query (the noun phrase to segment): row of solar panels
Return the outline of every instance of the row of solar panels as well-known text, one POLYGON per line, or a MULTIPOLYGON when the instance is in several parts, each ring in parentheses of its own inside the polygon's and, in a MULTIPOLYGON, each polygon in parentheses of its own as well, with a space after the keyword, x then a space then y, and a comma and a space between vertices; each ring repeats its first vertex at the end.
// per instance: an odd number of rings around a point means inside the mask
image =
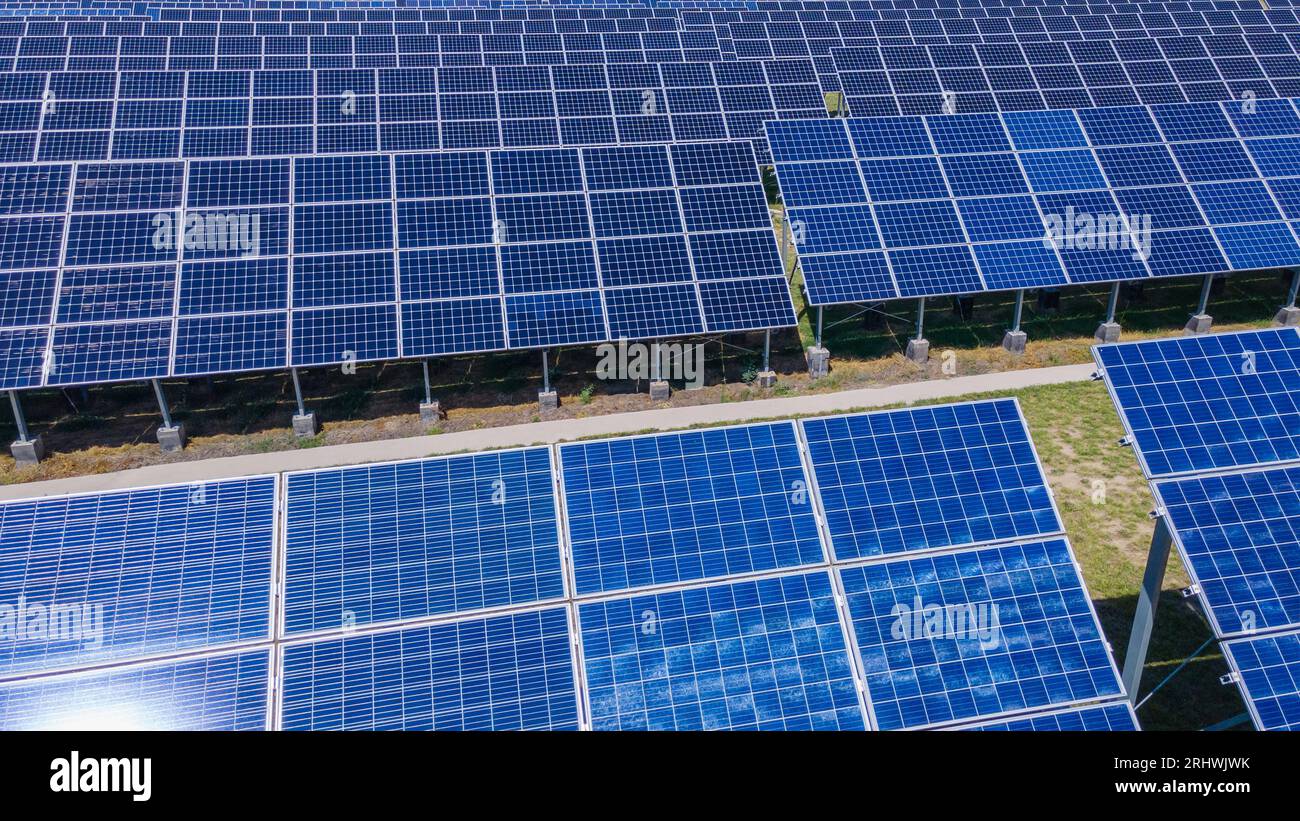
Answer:
POLYGON ((42 58, 67 57, 88 61, 97 57, 139 57, 169 55, 176 58, 305 55, 328 59, 332 56, 435 53, 462 55, 498 52, 563 51, 616 51, 675 52, 707 50, 732 60, 786 57, 824 57, 834 48, 882 45, 965 43, 1034 43, 1040 45, 1121 41, 1136 38, 1180 36, 1274 38, 1296 33, 1297 25, 1261 28, 1240 26, 1169 28, 1140 28, 1092 33, 1085 37, 1054 39, 1026 33, 990 34, 877 34, 867 31, 791 37, 764 37, 751 40, 727 40, 710 31, 608 34, 402 34, 394 36, 342 35, 331 36, 237 35, 182 36, 150 31, 143 35, 123 34, 48 37, 34 36, 0 36, 4 57, 19 57, 18 68, 42 58))
POLYGON ((7 277, 0 334, 0 384, 7 388, 78 384, 595 342, 790 327, 796 320, 753 153, 747 142, 600 148, 339 156, 239 161, 86 164, 12 167, 4 175, 7 209, 24 215, 0 218, 0 250, 7 277))
POLYGON ((555 2, 551 3, 516 2, 396 3, 362 7, 356 3, 276 3, 250 4, 244 3, 156 2, 144 4, 120 2, 66 3, 52 2, 16 2, 9 5, 20 14, 24 8, 76 15, 78 8, 89 14, 114 11, 166 20, 410 20, 587 19, 620 18, 624 19, 679 18, 687 25, 794 19, 851 19, 884 14, 912 14, 932 16, 992 16, 1016 14, 1085 15, 1100 9, 1171 10, 1217 12, 1234 11, 1256 13, 1291 6, 1285 0, 1265 9, 1255 0, 1164 0, 1160 2, 1037 2, 993 0, 986 2, 917 2, 913 0, 850 0, 846 2, 725 2, 596 3, 555 2))
POLYGON ((905 729, 992 722, 995 729, 1137 729, 1017 404, 1012 399, 652 435, 196 484, 0 504, 0 592, 26 609, 77 603, 103 628, 92 643, 81 633, 31 636, 1 646, 0 727, 340 728, 905 729))
POLYGON ((1291 328, 1098 346, 1094 355, 1163 518, 1209 620, 1240 685, 1256 726, 1262 729, 1300 729, 1300 579, 1300 332, 1291 328))
MULTIPOLYGON (((446 51, 436 42, 353 44, 319 53, 307 44, 280 40, 210 41, 178 45, 176 41, 105 38, 93 47, 75 43, 53 56, 0 56, 0 67, 13 72, 63 72, 236 71, 402 67, 416 71, 439 64, 447 67, 716 62, 722 75, 745 72, 754 60, 810 61, 824 92, 846 90, 858 114, 882 113, 877 103, 888 96, 1030 89, 1050 93, 1076 87, 1260 81, 1255 96, 1272 96, 1267 79, 1293 76, 1297 34, 1235 32, 1154 37, 1140 34, 1118 39, 1041 42, 986 38, 795 41, 796 46, 755 49, 740 59, 726 59, 717 45, 705 39, 678 49, 608 49, 589 42, 560 43, 508 40, 467 51, 446 51), (1034 73, 1016 67, 1035 67, 1034 73)), ((0 51, 29 50, 26 45, 0 46, 0 51)), ((1182 100, 1165 96, 1156 102, 1182 100)))
POLYGON ((765 120, 822 117, 828 114, 809 61, 779 60, 724 63, 666 63, 478 68, 465 67, 271 71, 9 74, 0 93, 9 104, 0 109, 0 162, 15 163, 301 154, 692 141, 723 139, 756 141, 760 161, 769 163, 762 125, 765 120))
POLYGON ((1258 20, 1225 15, 1210 17, 1195 13, 1132 14, 1116 9, 1074 16, 937 17, 896 20, 801 20, 789 22, 722 22, 684 27, 676 17, 539 19, 328 22, 231 21, 215 22, 166 22, 135 18, 118 18, 80 21, 43 18, 0 18, 0 37, 49 37, 126 36, 239 37, 253 35, 322 37, 337 36, 382 36, 424 34, 543 34, 637 32, 717 32, 733 41, 859 37, 879 37, 987 34, 1059 34, 1070 31, 1196 28, 1291 26, 1297 21, 1290 9, 1279 11, 1258 20))
POLYGON ((1291 220, 1300 218, 1300 118, 1291 100, 1263 100, 1238 103, 1204 103, 1008 113, 768 122, 768 136, 811 304, 820 305, 1272 268, 1300 264, 1300 246, 1291 220))
POLYGON ((682 13, 650 18, 589 16, 553 17, 475 18, 464 15, 391 15, 383 21, 308 22, 300 17, 219 20, 171 21, 138 16, 107 19, 54 18, 38 16, 0 21, 0 32, 52 36, 142 31, 209 36, 220 33, 254 33, 259 31, 310 36, 362 33, 461 33, 597 31, 715 31, 727 39, 826 37, 829 32, 846 32, 853 36, 927 36, 946 33, 1039 34, 1067 35, 1108 29, 1243 26, 1253 28, 1294 25, 1297 19, 1291 9, 1261 9, 1256 3, 1245 9, 1209 9, 1186 3, 1154 3, 1056 7, 1039 6, 880 10, 875 8, 835 13, 789 12, 781 16, 742 12, 744 16, 722 13, 701 19, 682 13))
MULTIPOLYGON (((729 32, 697 31, 683 33, 675 51, 641 46, 640 41, 623 40, 613 44, 599 35, 563 35, 532 37, 466 37, 405 36, 398 39, 379 37, 297 37, 268 37, 270 52, 264 56, 260 38, 177 37, 174 46, 164 37, 128 37, 120 47, 129 51, 119 58, 117 38, 75 37, 34 37, 14 46, 20 55, 0 63, 13 70, 202 69, 251 69, 330 68, 385 65, 558 63, 565 62, 625 62, 631 60, 711 60, 808 57, 814 60, 824 90, 840 90, 830 50, 844 46, 872 46, 884 43, 1028 42, 1053 39, 1059 35, 1024 31, 1001 33, 914 33, 834 23, 829 30, 757 30, 743 32, 752 39, 730 39, 729 32)), ((1151 20, 1149 26, 1121 26, 1086 32, 1087 38, 1191 34, 1243 34, 1242 26, 1167 28, 1151 20)))
POLYGON ((188 22, 182 23, 120 18, 82 21, 52 20, 46 18, 0 19, 0 37, 166 36, 198 37, 287 36, 381 36, 423 34, 542 34, 644 32, 675 32, 681 29, 676 17, 653 18, 599 18, 500 20, 489 21, 279 22, 188 22))
POLYGON ((876 38, 984 35, 1056 35, 1191 28, 1202 30, 1225 28, 1290 29, 1298 23, 1293 11, 1287 10, 1253 19, 1226 14, 1207 16, 1197 13, 1131 14, 1119 11, 1090 14, 1087 18, 1069 15, 967 18, 844 20, 736 23, 699 26, 679 26, 676 18, 467 22, 459 21, 315 23, 285 22, 202 22, 184 23, 118 19, 78 22, 37 18, 0 20, 0 36, 32 38, 75 38, 105 36, 158 36, 192 38, 274 36, 322 38, 348 36, 459 35, 621 33, 656 32, 688 34, 713 33, 738 45, 744 41, 851 38, 876 38))

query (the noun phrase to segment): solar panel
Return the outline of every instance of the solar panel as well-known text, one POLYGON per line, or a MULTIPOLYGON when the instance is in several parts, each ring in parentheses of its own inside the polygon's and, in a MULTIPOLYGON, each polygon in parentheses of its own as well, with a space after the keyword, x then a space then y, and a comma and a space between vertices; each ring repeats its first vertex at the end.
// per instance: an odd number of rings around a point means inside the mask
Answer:
MULTIPOLYGON (((605 51, 586 52, 576 64, 548 66, 532 48, 516 51, 518 58, 539 61, 531 66, 421 66, 416 54, 402 53, 401 66, 329 68, 324 62, 339 55, 316 56, 297 65, 261 65, 262 56, 214 71, 211 57, 202 65, 192 57, 160 57, 145 65, 129 55, 91 71, 63 71, 65 58, 18 65, 21 72, 2 96, 13 104, 4 120, 0 159, 13 163, 200 158, 464 149, 482 149, 719 139, 754 141, 759 158, 767 162, 763 120, 822 117, 827 114, 810 60, 744 61, 742 70, 709 62, 657 62, 662 59, 698 59, 698 54, 629 52, 625 59, 607 61, 605 51), (43 114, 47 87, 57 104, 43 114)), ((310 164, 329 165, 331 160, 311 160, 310 164)))
POLYGON ((578 605, 587 696, 594 730, 865 730, 862 711, 829 575, 825 571, 618 598, 578 605))
POLYGON ((800 420, 816 482, 817 498, 825 517, 836 561, 843 561, 1061 533, 1063 529, 1016 399, 1007 399, 800 420))
POLYGON ((544 601, 565 596, 549 448, 526 449, 286 474, 284 631, 290 635, 544 601))
POLYGON ((130 730, 223 731, 268 729, 269 653, 265 648, 235 653, 135 665, 31 679, 0 684, 0 729, 5 731, 34 730, 130 730))
POLYGON ((782 422, 559 445, 562 492, 577 595, 624 590, 821 563, 824 558, 793 423, 782 422))
POLYGON ((1126 701, 1109 704, 1050 712, 1019 719, 975 724, 962 729, 980 731, 1002 731, 1025 732, 1061 731, 1073 732, 1084 731, 1136 731, 1140 729, 1131 705, 1126 701))
POLYGON ((1290 100, 1259 100, 1260 122, 1239 111, 1239 104, 1211 102, 1087 109, 766 123, 769 140, 811 304, 932 296, 1300 265, 1300 243, 1289 220, 1296 216, 1286 196, 1287 148, 1300 132, 1300 118, 1290 100), (1154 195, 1152 183, 1167 183, 1154 195))
POLYGON ((1153 483, 1152 488, 1193 582, 1204 601, 1217 635, 1224 636, 1300 625, 1300 501, 1300 469, 1277 468, 1153 483))
POLYGON ((1112 42, 1038 43, 1018 36, 996 45, 983 38, 959 44, 950 37, 896 48, 871 42, 829 50, 851 112, 860 116, 983 112, 1240 99, 1245 89, 1262 98, 1293 96, 1297 72, 1292 45, 1283 40, 1273 44, 1256 41, 1257 55, 1243 39, 1234 50, 1220 51, 1195 34, 1181 38, 1148 36, 1145 30, 1112 42))
POLYGON ((0 599, 16 607, 14 630, 23 622, 26 633, 0 643, 0 677, 167 654, 270 637, 272 557, 276 517, 276 476, 248 478, 0 503, 0 599))
POLYGON ((839 570, 866 679, 868 704, 877 729, 911 729, 1005 715, 1033 708, 1082 703, 1122 694, 1123 690, 1108 647, 1067 541, 1056 540, 977 548, 931 557, 888 560, 839 570))
POLYGON ((325 639, 283 647, 281 730, 577 730, 579 725, 575 676, 566 608, 555 608, 325 639))
POLYGON ((1300 633, 1288 632, 1271 635, 1224 642, 1221 646, 1232 668, 1256 728, 1263 730, 1300 730, 1300 633))
POLYGON ((1259 465, 1300 458, 1300 334, 1294 329, 1272 329, 1096 346, 1093 353, 1145 474, 1151 479, 1208 470, 1259 465))
POLYGON ((10 296, 0 306, 0 343, 12 353, 0 375, 3 387, 59 386, 601 342, 607 340, 790 327, 795 320, 752 147, 746 142, 663 145, 148 163, 90 163, 11 179, 10 187, 59 192, 59 197, 23 193, 14 208, 52 208, 57 214, 0 217, 0 264, 9 268, 10 296))

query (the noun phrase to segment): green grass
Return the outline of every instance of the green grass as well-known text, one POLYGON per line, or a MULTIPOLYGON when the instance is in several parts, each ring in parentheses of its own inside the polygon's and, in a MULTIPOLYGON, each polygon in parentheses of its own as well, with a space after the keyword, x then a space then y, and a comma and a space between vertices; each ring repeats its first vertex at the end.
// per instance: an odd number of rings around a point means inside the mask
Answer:
MULTIPOLYGON (((1124 430, 1101 382, 1036 387, 1018 393, 1037 450, 1046 466, 1061 514, 1104 628, 1119 663, 1123 664, 1153 525, 1148 515, 1154 504, 1131 449, 1116 444, 1124 430), (1104 482, 1104 500, 1094 500, 1094 481, 1104 482)), ((1235 687, 1219 685, 1218 678, 1229 670, 1216 645, 1212 645, 1165 686, 1138 713, 1144 729, 1201 729, 1245 710, 1235 687)), ((1171 555, 1140 692, 1143 697, 1212 635, 1209 627, 1178 590, 1189 583, 1178 558, 1171 555)))

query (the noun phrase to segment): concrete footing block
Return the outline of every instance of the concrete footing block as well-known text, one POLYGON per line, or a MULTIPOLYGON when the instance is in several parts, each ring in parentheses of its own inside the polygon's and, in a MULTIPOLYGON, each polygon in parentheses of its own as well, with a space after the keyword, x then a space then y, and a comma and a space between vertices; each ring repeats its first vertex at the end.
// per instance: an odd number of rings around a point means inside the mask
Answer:
POLYGON ((554 410, 558 408, 558 393, 553 390, 549 391, 539 391, 538 396, 539 408, 543 411, 554 410))
POLYGON ((1119 341, 1121 333, 1121 326, 1115 322, 1103 322, 1098 327, 1094 335, 1095 339, 1100 343, 1114 343, 1119 341))
POLYGON ((759 388, 771 388, 775 386, 777 382, 777 376, 775 372, 771 370, 766 370, 757 372, 755 382, 759 388))
POLYGON ((309 412, 304 414, 295 414, 292 419, 292 426, 295 437, 306 438, 315 436, 319 431, 318 419, 315 412, 309 412))
POLYGON ((1184 331, 1185 335, 1196 335, 1208 333, 1212 325, 1212 317, 1207 314, 1198 314, 1191 316, 1186 324, 1184 331))
POLYGON ((45 457, 45 447, 43 437, 39 435, 26 441, 14 441, 11 445, 11 453, 18 467, 35 466, 45 457))
POLYGON ((826 348, 813 346, 807 349, 806 353, 809 376, 814 379, 827 376, 829 372, 829 360, 830 356, 829 352, 826 348))
POLYGON ((1009 330, 1005 332, 1002 347, 1009 352, 1016 354, 1023 354, 1025 350, 1027 341, 1027 334, 1023 331, 1013 331, 1009 330))
POLYGON ((1300 327, 1300 307, 1294 306, 1281 308, 1276 315, 1274 321, 1276 324, 1287 327, 1300 327))
POLYGON ((157 430, 157 437, 161 450, 166 453, 180 451, 185 447, 186 441, 184 426, 179 423, 170 427, 160 426, 157 430))
POLYGON ((923 365, 928 362, 929 354, 929 344, 928 340, 922 339, 909 339, 906 351, 906 358, 911 361, 919 365, 923 365))
POLYGON ((423 425, 432 425, 438 423, 442 418, 442 413, 439 400, 426 403, 420 403, 419 408, 420 418, 423 425))
POLYGON ((668 382, 664 380, 656 380, 649 383, 649 393, 651 401, 665 401, 669 399, 671 395, 671 388, 668 382))

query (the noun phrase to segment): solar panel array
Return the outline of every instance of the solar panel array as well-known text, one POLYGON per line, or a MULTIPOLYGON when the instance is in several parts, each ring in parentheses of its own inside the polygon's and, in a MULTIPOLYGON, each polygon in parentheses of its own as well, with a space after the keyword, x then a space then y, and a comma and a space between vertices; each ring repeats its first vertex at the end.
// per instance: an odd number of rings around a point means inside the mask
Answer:
POLYGON ((1300 626, 1300 467, 1264 469, 1159 482, 1153 486, 1158 504, 1163 508, 1193 580, 1205 602, 1207 612, 1218 634, 1224 636, 1300 626))
POLYGON ((1262 730, 1300 730, 1300 632, 1285 632, 1260 637, 1224 642, 1223 649, 1236 675, 1256 727, 1262 730))
POLYGON ((1203 103, 1068 110, 767 123, 768 135, 811 303, 818 305, 1261 269, 1300 264, 1300 245, 1290 219, 1300 215, 1292 199, 1300 118, 1291 100, 1259 100, 1252 103, 1203 103))
MULTIPOLYGON (((84 8, 73 3, 19 4, 6 11, 39 15, 0 21, 0 65, 9 70, 0 91, 0 155, 23 175, 27 164, 178 159, 230 162, 232 158, 417 151, 749 139, 759 162, 769 162, 763 122, 826 117, 823 92, 843 88, 855 114, 936 112, 948 96, 960 112, 1300 93, 1300 21, 1291 9, 1262 10, 1249 4, 917 4, 882 0, 822 3, 595 3, 553 8, 508 3, 395 5, 202 3, 96 3, 83 10, 117 17, 59 17, 84 8)), ((719 253, 718 241, 671 256, 659 281, 606 289, 603 270, 664 257, 661 239, 612 244, 618 258, 607 265, 598 248, 548 247, 496 260, 563 287, 557 291, 511 293, 504 269, 493 293, 488 248, 412 255, 422 278, 428 265, 450 297, 405 295, 401 251, 392 245, 356 260, 298 262, 296 199, 265 204, 273 222, 289 207, 284 258, 168 268, 168 263, 120 271, 114 261, 67 278, 61 242, 80 260, 76 237, 61 238, 55 213, 23 211, 0 227, 0 266, 35 265, 4 272, 39 314, 47 292, 106 290, 123 324, 67 327, 57 314, 0 329, 0 349, 8 354, 0 387, 21 388, 334 363, 342 352, 359 361, 593 342, 622 335, 664 336, 784 327, 794 321, 772 270, 774 254, 751 234, 724 253, 724 269, 763 267, 759 282, 690 258, 719 253), (302 284, 317 304, 260 305, 198 314, 164 308, 185 286, 188 267, 201 274, 271 286, 302 276, 326 281, 302 284), (358 268, 364 284, 349 295, 335 281, 338 267, 358 268)), ((1292 258, 1288 194, 1275 193, 1249 214, 1217 202, 1218 214, 1181 213, 1146 261, 1047 251, 1018 236, 1000 243, 956 234, 935 200, 889 202, 901 222, 931 221, 949 237, 883 236, 892 225, 861 208, 815 212, 814 230, 836 232, 835 250, 816 249, 804 265, 812 300, 872 299, 1185 273, 1212 265, 1270 264, 1292 258), (844 236, 861 232, 889 247, 843 249, 844 236)), ((116 215, 82 223, 97 236, 137 231, 141 221, 116 215)), ((369 203, 349 230, 372 235, 378 203, 369 203)), ((981 187, 1003 169, 979 169, 967 156, 967 182, 981 187)), ((972 218, 1003 219, 1014 232, 1027 216, 1022 198, 1016 211, 972 218)), ((1216 180, 1206 186, 1245 188, 1250 180, 1216 180)), ((1057 200, 1101 191, 1050 191, 1057 200)), ((94 314, 76 293, 69 310, 94 314)), ((446 216, 408 209, 416 222, 446 216)), ((1113 146, 1136 157, 1152 146, 1113 146)))
MULTIPOLYGON (((0 646, 0 726, 340 729, 873 729, 956 727, 1004 715, 1044 722, 1049 710, 1114 705, 1123 695, 1118 678, 1013 399, 927 409, 737 426, 304 472, 255 479, 9 503, 0 508, 11 595, 33 606, 104 604, 114 617, 100 644, 65 646, 21 636, 0 646), (898 452, 897 468, 885 468, 885 485, 839 491, 888 500, 895 514, 938 499, 953 537, 909 545, 923 554, 847 553, 826 525, 827 500, 818 488, 827 466, 846 478, 882 470, 871 448, 898 452), (74 510, 91 531, 69 544, 74 510), (40 585, 34 568, 57 571, 57 587, 40 585)), ((882 534, 891 531, 882 510, 871 507, 882 534)))
POLYGON ((1256 466, 1300 458, 1300 332, 1294 329, 1263 330, 1144 341, 1095 347, 1094 355, 1143 471, 1151 479, 1208 471, 1256 466))
POLYGON ((277 528, 277 476, 242 479, 0 503, 0 600, 6 605, 0 635, 0 727, 7 729, 262 729, 267 727, 269 671, 267 648, 240 650, 242 645, 265 644, 272 637, 273 554, 277 528), (149 660, 184 653, 191 657, 174 661, 149 660), (117 664, 101 671, 86 669, 117 664))
POLYGON ((1108 41, 961 43, 831 49, 837 76, 852 116, 885 116, 1075 108, 1296 96, 1300 91, 1300 63, 1293 44, 1282 34, 1249 38, 1233 35, 1124 38, 1108 41))
POLYGON ((1 388, 21 388, 257 370, 790 326, 796 322, 752 149, 745 141, 616 147, 300 157, 290 159, 101 163, 12 167, 4 174, 9 218, 0 219, 0 251, 11 282, 0 313, 1 388))
POLYGON ((1300 626, 1300 388, 1300 330, 1286 328, 1098 346, 1093 352, 1157 503, 1157 511, 1182 559, 1212 627, 1227 656, 1257 728, 1290 730, 1300 719, 1300 697, 1296 693, 1294 670, 1295 628, 1300 626))
POLYGON ((807 419, 803 424, 816 483, 836 559, 841 561, 923 551, 1057 533, 1063 530, 1048 486, 1017 405, 1006 402, 938 406, 876 414, 807 419))
POLYGON ((906 729, 1002 715, 1027 709, 1123 696, 1123 688, 1067 541, 1061 539, 973 549, 926 558, 898 559, 841 571, 857 645, 863 662, 874 723, 881 729, 906 729))
POLYGON ((0 600, 14 608, 13 619, 26 608, 34 624, 27 635, 0 642, 0 678, 264 639, 270 635, 269 605, 272 586, 272 555, 276 524, 277 477, 266 476, 249 479, 0 503, 0 600), (48 629, 56 615, 65 622, 60 630, 48 629))
POLYGON ((284 631, 293 634, 551 600, 565 597, 549 448, 535 448, 439 459, 287 474, 286 498, 284 631))
POLYGON ((822 549, 801 460, 794 422, 769 424, 561 445, 559 449, 567 525, 570 533, 577 594, 600 593, 813 564, 822 561, 822 549))
POLYGON ((481 67, 236 70, 162 70, 107 72, 59 71, 7 74, 0 96, 8 102, 0 126, 0 162, 11 163, 271 156, 359 152, 656 143, 713 140, 754 140, 760 147, 760 159, 767 160, 762 124, 765 120, 826 117, 826 109, 811 62, 792 59, 722 63, 688 62, 481 67))

